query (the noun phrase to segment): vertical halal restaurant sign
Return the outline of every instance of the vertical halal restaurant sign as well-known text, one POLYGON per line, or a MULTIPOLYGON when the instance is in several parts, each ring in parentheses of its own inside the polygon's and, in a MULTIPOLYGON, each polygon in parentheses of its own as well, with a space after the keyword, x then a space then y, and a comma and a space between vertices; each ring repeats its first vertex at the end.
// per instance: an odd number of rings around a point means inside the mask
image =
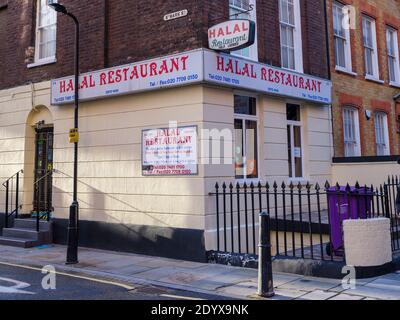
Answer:
POLYGON ((142 131, 142 174, 145 176, 157 176, 180 175, 195 175, 198 173, 197 158, 197 126, 191 126, 189 127, 183 127, 156 129, 146 130, 142 131))
POLYGON ((255 24, 253 21, 242 19, 237 19, 235 20, 230 20, 219 24, 212 27, 208 30, 209 46, 210 49, 220 51, 229 51, 238 50, 253 45, 255 41, 255 24))

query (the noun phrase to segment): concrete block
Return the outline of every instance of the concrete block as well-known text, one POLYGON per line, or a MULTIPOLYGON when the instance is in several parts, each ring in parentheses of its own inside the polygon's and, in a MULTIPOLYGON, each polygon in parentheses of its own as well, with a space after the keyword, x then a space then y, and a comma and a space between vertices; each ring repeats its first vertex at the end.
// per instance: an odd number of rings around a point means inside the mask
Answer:
POLYGON ((347 264, 357 267, 371 267, 384 265, 392 261, 391 239, 390 220, 385 218, 377 218, 379 219, 357 220, 348 220, 344 221, 344 240, 346 255, 346 260, 347 264))

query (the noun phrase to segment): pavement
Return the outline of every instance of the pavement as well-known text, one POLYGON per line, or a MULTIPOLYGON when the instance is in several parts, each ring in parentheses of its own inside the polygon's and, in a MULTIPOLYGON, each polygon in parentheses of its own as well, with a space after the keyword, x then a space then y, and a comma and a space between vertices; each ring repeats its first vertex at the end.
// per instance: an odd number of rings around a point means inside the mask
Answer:
MULTIPOLYGON (((66 275, 85 275, 99 281, 107 281, 118 286, 132 287, 129 291, 139 292, 138 288, 154 288, 171 294, 157 295, 161 299, 171 296, 186 298, 211 300, 224 299, 261 299, 257 294, 258 275, 257 270, 212 264, 207 264, 125 253, 120 253, 84 248, 79 249, 79 264, 71 266, 65 266, 66 246, 53 245, 38 248, 24 249, 5 246, 0 246, 0 282, 3 275, 1 267, 20 269, 24 267, 41 268, 49 265, 54 267, 57 272, 66 275)), ((400 272, 369 279, 356 280, 355 287, 351 288, 343 288, 341 280, 308 277, 292 274, 274 273, 273 278, 276 294, 273 300, 400 300, 400 272)), ((127 297, 131 299, 142 299, 141 295, 127 297)), ((118 291, 115 297, 125 299, 118 291)), ((88 295, 88 299, 97 297, 88 295)))

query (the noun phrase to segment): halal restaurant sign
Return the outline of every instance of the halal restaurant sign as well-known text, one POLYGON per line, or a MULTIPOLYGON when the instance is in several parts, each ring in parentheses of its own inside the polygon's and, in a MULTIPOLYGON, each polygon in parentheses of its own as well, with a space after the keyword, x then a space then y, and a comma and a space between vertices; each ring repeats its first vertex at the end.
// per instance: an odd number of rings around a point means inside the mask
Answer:
MULTIPOLYGON (((80 76, 79 95, 81 101, 93 100, 102 97, 108 97, 112 96, 176 86, 199 82, 203 79, 201 59, 202 61, 202 51, 196 51, 159 58, 127 65, 120 66, 84 74, 80 76)), ((51 100, 53 105, 57 105, 71 103, 74 101, 74 77, 67 77, 51 81, 51 100)))
POLYGON ((195 175, 198 173, 197 158, 197 126, 191 126, 189 127, 182 127, 146 130, 142 131, 142 174, 145 176, 172 175, 195 175))
POLYGON ((238 19, 236 20, 230 20, 219 24, 212 27, 208 30, 209 48, 213 50, 223 51, 227 51, 238 50, 253 45, 255 41, 255 24, 253 21, 242 19, 238 19))
MULTIPOLYGON (((125 94, 130 94, 144 91, 181 86, 197 83, 211 83, 241 89, 245 89, 262 93, 300 99, 323 104, 330 104, 332 100, 331 93, 331 81, 243 59, 228 54, 202 49, 179 54, 93 72, 81 75, 79 96, 81 101, 91 100, 125 94)), ((74 102, 74 81, 72 76, 51 81, 51 101, 54 106, 74 102)))

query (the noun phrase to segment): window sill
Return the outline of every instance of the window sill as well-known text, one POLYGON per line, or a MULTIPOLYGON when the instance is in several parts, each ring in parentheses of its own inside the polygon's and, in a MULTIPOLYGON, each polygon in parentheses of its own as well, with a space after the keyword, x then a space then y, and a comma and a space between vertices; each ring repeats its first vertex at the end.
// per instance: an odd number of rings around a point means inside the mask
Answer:
POLYGON ((347 69, 343 68, 339 66, 336 66, 335 70, 336 68, 336 72, 337 71, 341 73, 347 74, 353 76, 357 76, 358 74, 354 72, 347 69))
POLYGON ((391 82, 388 84, 392 87, 400 88, 400 83, 398 82, 391 82))
POLYGON ((252 182, 256 187, 260 181, 261 183, 261 179, 259 178, 250 178, 252 179, 248 178, 250 179, 235 179, 235 187, 238 182, 240 185, 244 185, 245 182, 247 186, 250 186, 252 182))
POLYGON ((366 75, 365 78, 366 80, 374 82, 381 84, 383 84, 386 82, 383 80, 378 79, 380 78, 371 77, 373 76, 366 75))
POLYGON ((47 59, 38 61, 27 65, 27 68, 33 68, 45 65, 57 63, 57 59, 55 58, 50 58, 52 59, 47 59))
POLYGON ((309 181, 308 179, 304 178, 289 178, 288 183, 289 186, 292 182, 296 187, 299 183, 303 186, 306 186, 309 181))

